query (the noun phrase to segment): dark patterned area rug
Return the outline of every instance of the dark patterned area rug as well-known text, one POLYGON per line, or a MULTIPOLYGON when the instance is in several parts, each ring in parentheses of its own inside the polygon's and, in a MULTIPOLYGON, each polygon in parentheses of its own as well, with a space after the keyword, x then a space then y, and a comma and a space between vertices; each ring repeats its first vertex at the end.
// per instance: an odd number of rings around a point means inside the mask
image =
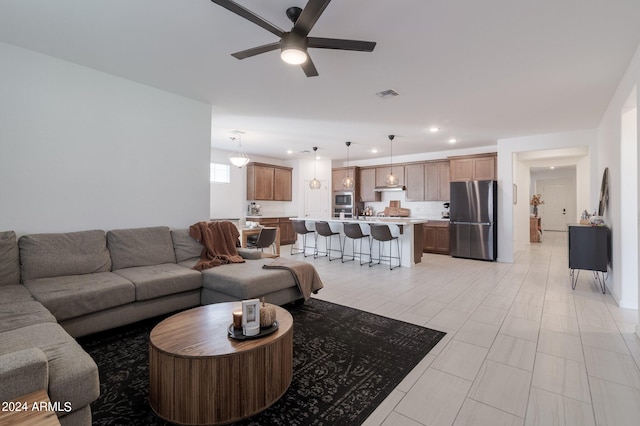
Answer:
MULTIPOLYGON (((446 333, 441 332, 312 298, 303 305, 285 305, 294 318, 294 372, 291 386, 282 398, 266 410, 250 418, 234 424, 239 426, 276 425, 360 425, 446 333)), ((82 338, 78 341, 97 363, 100 372, 101 396, 91 407, 94 425, 168 425, 153 413, 148 404, 148 337, 151 330, 164 316, 82 338)))

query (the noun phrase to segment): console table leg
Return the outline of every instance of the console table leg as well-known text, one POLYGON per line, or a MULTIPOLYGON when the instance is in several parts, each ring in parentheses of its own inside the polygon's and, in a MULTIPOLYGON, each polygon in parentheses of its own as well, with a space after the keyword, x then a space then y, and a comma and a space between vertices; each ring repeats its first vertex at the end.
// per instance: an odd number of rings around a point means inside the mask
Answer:
POLYGON ((572 290, 576 290, 575 289, 578 279, 580 271, 581 270, 571 269, 570 270, 570 275, 572 290))
POLYGON ((593 270, 594 277, 596 281, 600 287, 602 294, 605 294, 606 289, 605 282, 604 272, 594 271, 593 270))

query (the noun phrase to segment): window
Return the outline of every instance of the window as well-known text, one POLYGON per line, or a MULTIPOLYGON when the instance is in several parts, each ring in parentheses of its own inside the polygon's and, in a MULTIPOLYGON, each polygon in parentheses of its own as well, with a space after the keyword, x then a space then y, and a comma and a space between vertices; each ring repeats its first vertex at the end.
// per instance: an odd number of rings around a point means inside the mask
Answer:
POLYGON ((210 163, 210 181, 217 183, 230 183, 230 166, 226 164, 214 163, 210 163))

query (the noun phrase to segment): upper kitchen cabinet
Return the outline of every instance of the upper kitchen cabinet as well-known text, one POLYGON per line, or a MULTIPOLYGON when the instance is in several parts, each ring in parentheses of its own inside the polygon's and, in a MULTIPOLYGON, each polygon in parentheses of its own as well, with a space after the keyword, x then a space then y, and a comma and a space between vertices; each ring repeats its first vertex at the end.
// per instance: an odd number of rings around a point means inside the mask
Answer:
POLYGON ((274 201, 292 201, 292 168, 284 168, 274 167, 274 201))
POLYGON ((425 201, 449 201, 450 165, 448 161, 425 162, 425 201))
POLYGON ((292 201, 292 168, 259 163, 249 163, 247 166, 247 200, 262 201, 292 201))
POLYGON ((375 186, 382 187, 386 186, 386 178, 391 172, 393 169, 393 173, 398 179, 398 185, 401 186, 405 185, 405 171, 403 165, 394 165, 393 167, 389 166, 379 166, 375 168, 375 186))
POLYGON ((332 169, 332 185, 333 191, 355 191, 359 184, 359 171, 360 171, 358 167, 344 167, 340 168, 336 168, 332 169), (344 188, 343 181, 347 176, 351 177, 354 181, 354 188, 350 189, 344 188))
POLYGON ((406 200, 409 201, 425 201, 425 163, 419 163, 417 164, 411 164, 405 165, 406 200))
POLYGON ((449 161, 432 161, 423 163, 409 164, 405 165, 405 174, 406 196, 407 201, 449 201, 449 161))
POLYGON ((376 168, 361 168, 359 176, 359 182, 358 186, 359 190, 359 201, 368 202, 380 201, 381 197, 380 192, 375 192, 376 180, 376 168))
POLYGON ((496 180, 497 176, 496 168, 497 162, 497 155, 495 154, 486 154, 470 156, 449 157, 450 163, 450 182, 481 180, 496 180))

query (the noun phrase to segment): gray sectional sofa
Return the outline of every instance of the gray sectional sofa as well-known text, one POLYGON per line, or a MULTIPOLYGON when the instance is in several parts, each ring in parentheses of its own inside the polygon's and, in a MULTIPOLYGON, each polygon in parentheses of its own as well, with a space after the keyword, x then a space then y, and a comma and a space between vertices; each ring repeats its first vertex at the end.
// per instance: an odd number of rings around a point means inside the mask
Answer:
POLYGON ((248 259, 245 263, 224 265, 201 272, 191 269, 198 260, 203 247, 188 234, 188 230, 171 230, 167 226, 105 231, 98 230, 52 234, 23 235, 18 241, 14 232, 0 232, 0 384, 0 401, 7 401, 40 389, 47 389, 52 402, 71 403, 72 411, 57 413, 62 425, 91 425, 90 404, 99 397, 98 369, 94 361, 76 342, 74 338, 135 322, 147 318, 200 305, 265 296, 270 303, 281 304, 304 299, 288 270, 263 270, 261 266, 271 260, 262 259, 259 252, 239 249, 240 254, 248 259))

